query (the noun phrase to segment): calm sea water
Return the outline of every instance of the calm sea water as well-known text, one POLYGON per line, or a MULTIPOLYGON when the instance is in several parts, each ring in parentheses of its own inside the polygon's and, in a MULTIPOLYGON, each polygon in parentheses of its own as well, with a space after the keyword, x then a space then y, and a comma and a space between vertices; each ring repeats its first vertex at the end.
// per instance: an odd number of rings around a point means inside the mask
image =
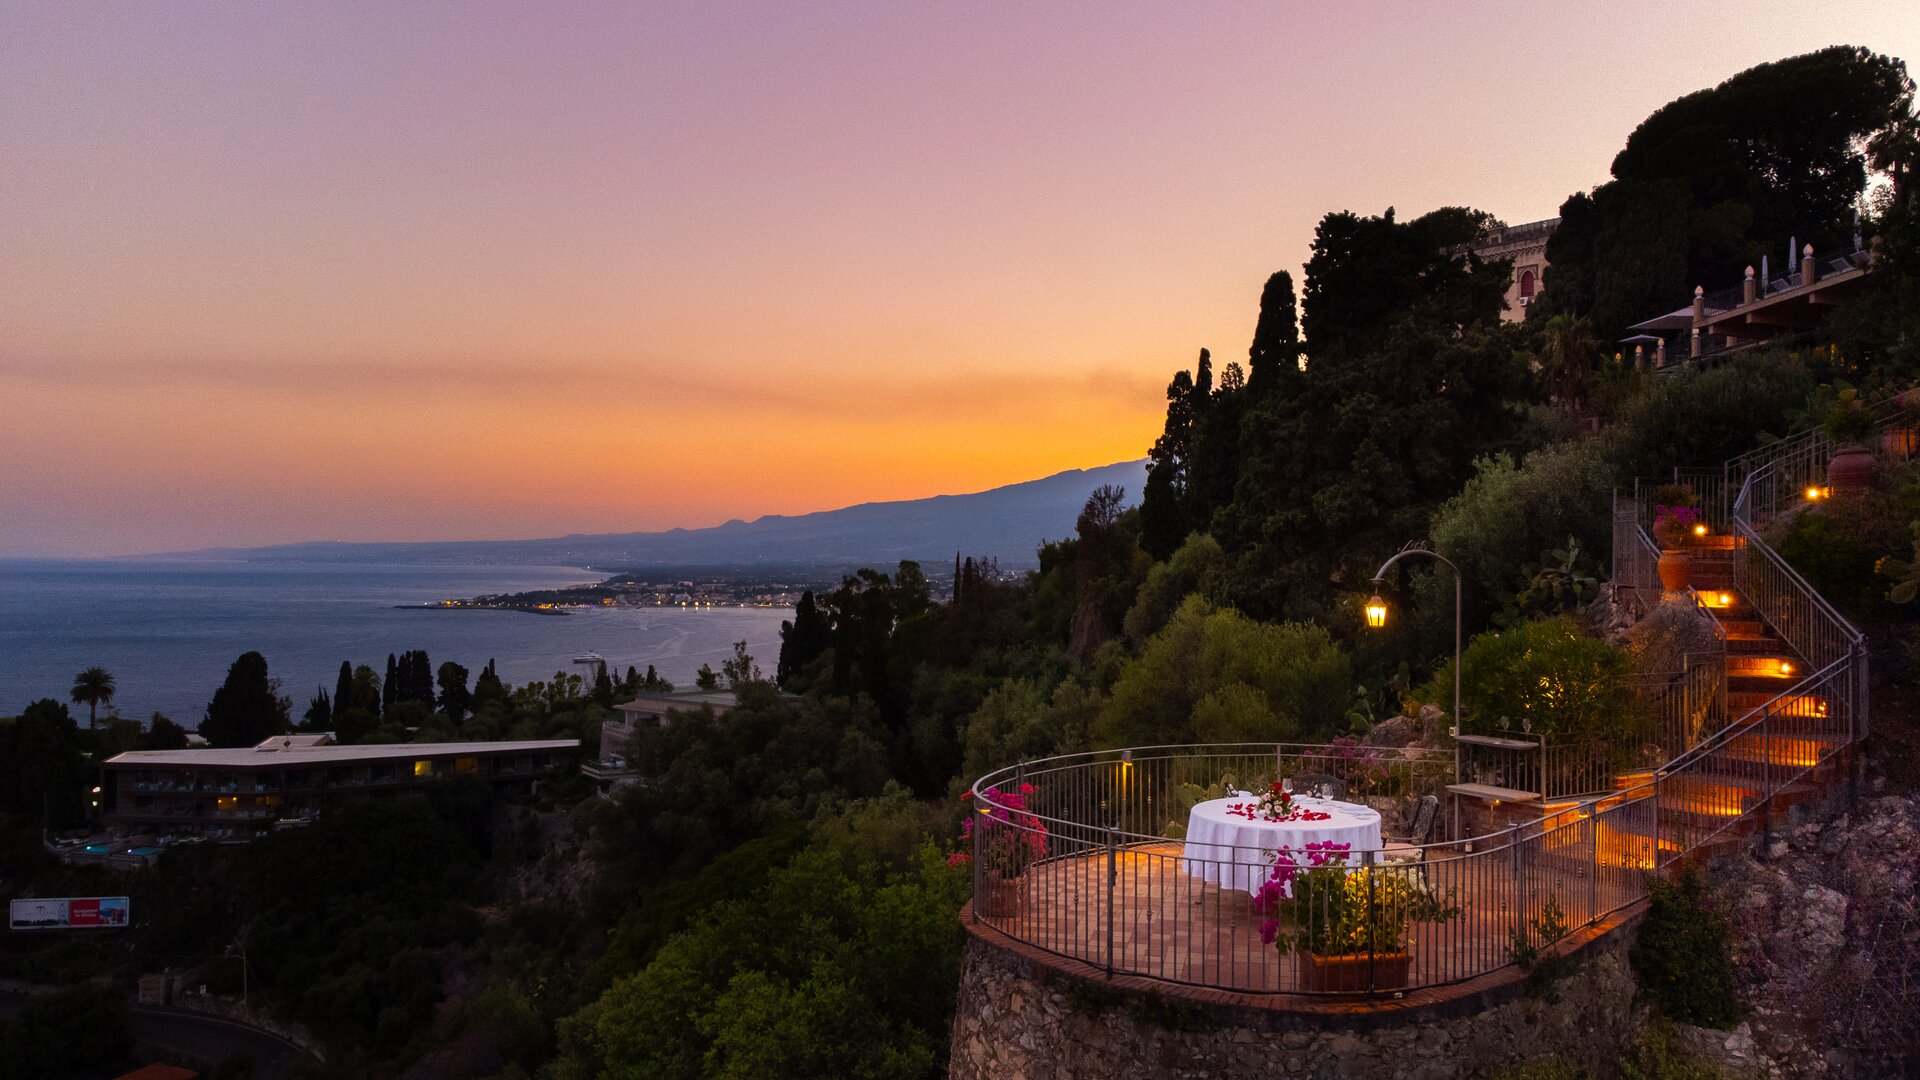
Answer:
POLYGON ((260 650, 300 715, 318 685, 332 691, 342 659, 384 670, 386 654, 425 648, 434 664, 455 660, 476 674, 490 657, 509 684, 551 678, 556 670, 585 671, 570 660, 583 652, 598 652, 616 669, 653 664, 669 681, 688 686, 701 663, 719 664, 743 638, 764 669, 772 670, 784 609, 594 609, 557 617, 512 612, 404 610, 393 605, 589 582, 603 577, 588 570, 542 566, 359 566, 230 562, 80 562, 0 560, 0 715, 10 715, 41 696, 67 701, 74 675, 88 666, 105 666, 117 679, 116 711, 143 721, 157 710, 192 727, 237 655, 260 650))

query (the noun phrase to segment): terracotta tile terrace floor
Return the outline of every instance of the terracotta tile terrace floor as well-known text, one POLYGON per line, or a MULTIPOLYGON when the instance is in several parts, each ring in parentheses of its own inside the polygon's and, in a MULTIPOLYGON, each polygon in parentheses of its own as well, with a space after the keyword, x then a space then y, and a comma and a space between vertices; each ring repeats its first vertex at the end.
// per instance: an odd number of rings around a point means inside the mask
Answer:
MULTIPOLYGON (((1245 891, 1223 888, 1185 872, 1179 841, 1140 843, 1117 852, 1112 900, 1112 964, 1115 972, 1239 991, 1288 992, 1297 990, 1296 960, 1259 941, 1262 917, 1245 891)), ((1540 850, 1536 839, 1522 882, 1512 848, 1475 854, 1433 851, 1418 873, 1462 914, 1441 923, 1413 923, 1411 986, 1438 985, 1475 976, 1507 965, 1523 900, 1529 918, 1539 914, 1544 900, 1553 898, 1572 927, 1584 926, 1597 905, 1601 913, 1630 903, 1641 895, 1644 872, 1631 858, 1614 857, 1614 865, 1595 867, 1584 843, 1577 853, 1540 850)), ((1099 851, 1036 864, 1020 881, 1019 899, 1008 915, 981 914, 983 921, 1019 940, 1102 968, 1108 963, 1107 855, 1099 851)))

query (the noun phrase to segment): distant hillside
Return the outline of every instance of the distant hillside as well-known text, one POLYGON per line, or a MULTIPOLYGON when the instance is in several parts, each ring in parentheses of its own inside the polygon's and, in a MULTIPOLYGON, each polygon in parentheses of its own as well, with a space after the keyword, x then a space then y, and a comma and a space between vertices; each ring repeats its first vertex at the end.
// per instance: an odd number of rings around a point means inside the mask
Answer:
POLYGON ((610 534, 577 534, 547 539, 402 543, 311 542, 255 548, 220 548, 189 553, 194 557, 281 561, 544 564, 616 569, 655 567, 779 567, 885 565, 911 558, 938 565, 951 560, 956 550, 972 556, 998 557, 1003 566, 1030 566, 1041 541, 1071 536, 1078 512, 1093 489, 1109 483, 1126 489, 1130 503, 1137 503, 1145 478, 1144 460, 1058 474, 976 493, 865 504, 795 516, 767 515, 750 522, 735 520, 710 528, 610 534))

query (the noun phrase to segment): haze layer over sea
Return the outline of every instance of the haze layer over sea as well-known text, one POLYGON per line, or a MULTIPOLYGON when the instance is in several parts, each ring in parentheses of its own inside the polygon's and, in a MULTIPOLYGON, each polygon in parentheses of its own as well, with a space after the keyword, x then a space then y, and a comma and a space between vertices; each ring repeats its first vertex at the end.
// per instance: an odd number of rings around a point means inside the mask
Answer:
MULTIPOLYGON (((395 605, 586 583, 605 578, 595 571, 553 566, 349 565, 314 563, 0 560, 0 715, 11 715, 42 696, 67 702, 75 673, 93 665, 105 667, 116 677, 118 714, 144 722, 156 710, 189 727, 196 725, 234 659, 250 649, 262 652, 299 718, 318 685, 332 691, 342 659, 384 672, 387 654, 425 648, 435 668, 448 659, 464 664, 474 675, 492 657, 502 678, 515 686, 565 670, 585 673, 571 658, 592 650, 617 671, 654 664, 664 678, 688 687, 703 661, 716 669, 742 639, 768 674, 777 660, 780 623, 789 609, 591 608, 556 617, 506 611, 397 609, 395 605)), ((85 706, 70 706, 84 724, 85 706)))

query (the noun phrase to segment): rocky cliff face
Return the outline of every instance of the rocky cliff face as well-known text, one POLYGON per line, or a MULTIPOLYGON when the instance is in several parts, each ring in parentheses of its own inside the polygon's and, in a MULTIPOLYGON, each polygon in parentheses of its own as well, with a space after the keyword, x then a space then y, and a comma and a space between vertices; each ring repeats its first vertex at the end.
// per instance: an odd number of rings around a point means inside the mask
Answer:
POLYGON ((1862 798, 1850 812, 1778 831, 1750 855, 1722 860, 1710 875, 1715 895, 1730 918, 1750 1020, 1733 1034, 1694 1032, 1689 1041, 1749 1075, 1871 1077, 1907 1076, 1920 1066, 1920 897, 1916 897, 1916 871, 1920 869, 1920 804, 1913 797, 1862 798))

